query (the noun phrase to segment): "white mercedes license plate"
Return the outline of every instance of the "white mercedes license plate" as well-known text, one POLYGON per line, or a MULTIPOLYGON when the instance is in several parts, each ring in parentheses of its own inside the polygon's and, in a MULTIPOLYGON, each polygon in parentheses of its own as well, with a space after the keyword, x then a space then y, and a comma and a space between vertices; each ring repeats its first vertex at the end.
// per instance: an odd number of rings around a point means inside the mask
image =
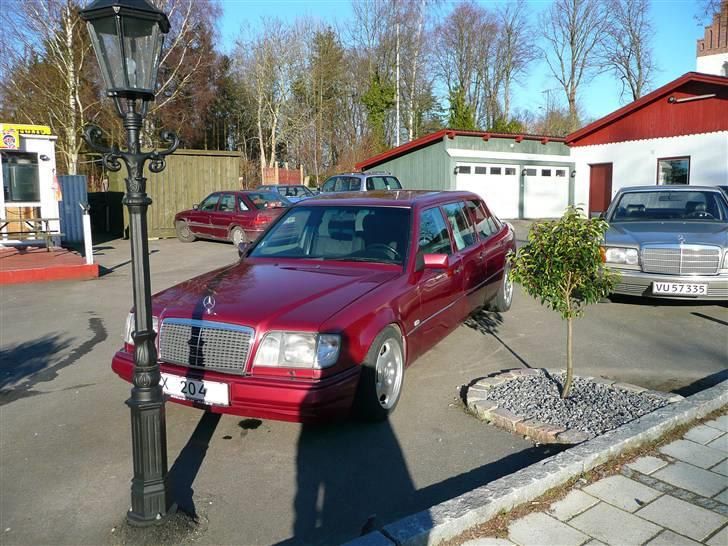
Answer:
POLYGON ((652 294, 694 296, 707 295, 708 291, 708 284, 684 283, 660 282, 653 282, 652 290, 652 294))
POLYGON ((198 380, 165 373, 161 373, 161 383, 164 393, 174 398, 199 402, 209 405, 229 406, 229 391, 228 384, 204 380, 198 380))

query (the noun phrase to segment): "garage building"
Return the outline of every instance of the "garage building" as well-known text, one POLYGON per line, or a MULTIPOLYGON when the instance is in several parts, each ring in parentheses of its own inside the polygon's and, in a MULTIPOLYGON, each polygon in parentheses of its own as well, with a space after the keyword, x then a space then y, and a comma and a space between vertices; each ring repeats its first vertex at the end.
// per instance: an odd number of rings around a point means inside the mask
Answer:
POLYGON ((523 134, 505 134, 451 130, 446 129, 428 135, 358 163, 357 168, 362 170, 390 172, 399 178, 403 186, 408 189, 459 190, 473 191, 484 198, 494 214, 502 218, 539 218, 560 216, 567 205, 575 203, 574 164, 563 138, 523 134))
POLYGON ((576 164, 576 202, 587 203, 591 215, 603 211, 619 189, 626 186, 672 184, 715 185, 728 185, 728 77, 691 72, 567 136, 566 143, 571 147, 571 158, 576 164))

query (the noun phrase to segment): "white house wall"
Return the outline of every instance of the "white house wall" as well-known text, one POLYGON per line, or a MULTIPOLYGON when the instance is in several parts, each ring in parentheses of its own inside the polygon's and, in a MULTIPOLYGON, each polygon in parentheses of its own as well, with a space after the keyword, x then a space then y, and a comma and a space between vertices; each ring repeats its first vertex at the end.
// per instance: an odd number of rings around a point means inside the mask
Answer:
POLYGON ((724 76, 728 76, 728 53, 720 53, 718 54, 697 57, 696 66, 697 72, 724 76))
POLYGON ((657 181, 657 159, 664 158, 690 156, 689 183, 693 185, 728 185, 728 131, 721 132, 586 146, 575 146, 571 148, 571 160, 575 162, 576 177, 575 184, 575 202, 587 208, 589 199, 590 164, 612 163, 612 197, 621 187, 640 185, 655 185, 657 181))

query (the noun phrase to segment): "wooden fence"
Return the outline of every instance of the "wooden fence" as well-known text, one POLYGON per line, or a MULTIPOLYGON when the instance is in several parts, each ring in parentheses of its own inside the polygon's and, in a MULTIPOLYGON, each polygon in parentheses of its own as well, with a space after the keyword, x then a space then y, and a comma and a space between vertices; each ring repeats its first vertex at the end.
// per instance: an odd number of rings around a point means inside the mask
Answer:
MULTIPOLYGON (((149 238, 175 237, 173 221, 177 212, 191 208, 192 204, 201 202, 208 194, 215 191, 240 189, 241 154, 236 152, 195 150, 184 149, 166 157, 167 165, 163 172, 155 174, 145 170, 147 180, 147 192, 153 201, 148 211, 149 238)), ((125 192, 124 180, 127 170, 123 168, 118 172, 109 174, 109 191, 125 192)), ((128 230, 128 212, 124 207, 124 232, 128 230)))

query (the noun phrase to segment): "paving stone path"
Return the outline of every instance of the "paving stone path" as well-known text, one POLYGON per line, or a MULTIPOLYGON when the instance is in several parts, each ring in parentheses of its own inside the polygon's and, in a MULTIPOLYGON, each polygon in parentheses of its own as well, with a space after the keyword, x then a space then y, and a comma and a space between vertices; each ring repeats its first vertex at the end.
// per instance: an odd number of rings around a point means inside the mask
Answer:
POLYGON ((531 513, 511 523, 508 530, 508 539, 482 538, 468 541, 464 546, 597 546, 601 545, 620 546, 692 546, 700 544, 711 546, 728 546, 728 414, 717 419, 692 427, 682 438, 661 447, 652 455, 639 458, 622 468, 622 473, 604 478, 580 489, 575 488, 561 500, 552 504, 547 511, 531 513))

